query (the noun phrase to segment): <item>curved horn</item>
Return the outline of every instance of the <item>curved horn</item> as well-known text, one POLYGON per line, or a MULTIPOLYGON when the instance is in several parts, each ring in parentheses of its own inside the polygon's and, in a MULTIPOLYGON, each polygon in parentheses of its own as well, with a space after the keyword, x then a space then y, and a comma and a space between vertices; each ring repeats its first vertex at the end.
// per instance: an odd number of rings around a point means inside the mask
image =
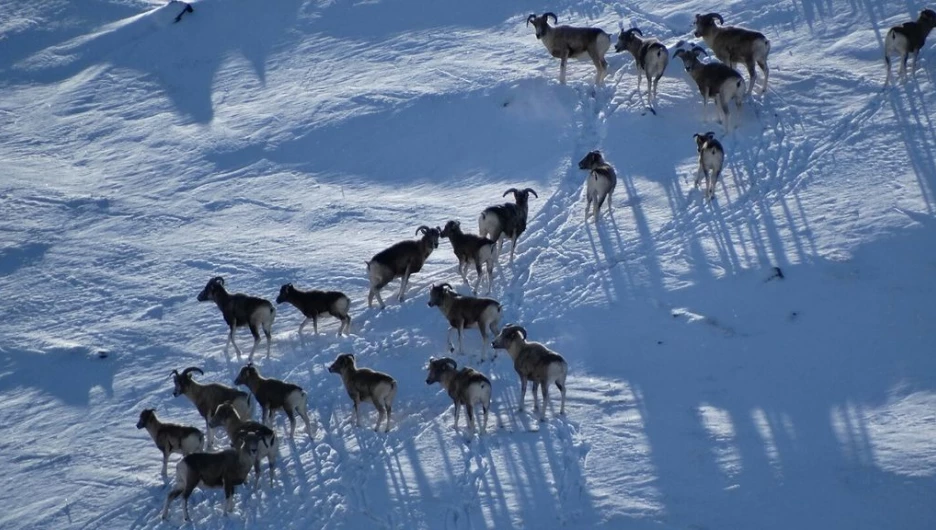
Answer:
POLYGON ((178 371, 174 369, 171 373, 170 376, 171 377, 178 377, 179 375, 178 371))
POLYGON ((457 362, 452 359, 448 357, 447 357, 442 358, 437 360, 443 362, 447 365, 451 365, 452 369, 457 369, 457 362))
POLYGON ((224 278, 220 276, 216 276, 211 279, 209 283, 215 283, 224 286, 224 278))
POLYGON ((724 21, 722 17, 722 16, 717 13, 710 13, 708 16, 712 19, 718 20, 718 21, 720 25, 724 25, 724 21))
POLYGON ((521 326, 515 326, 516 330, 522 334, 524 340, 526 340, 527 336, 527 331, 521 326))
POLYGON ((557 18, 555 14, 551 12, 543 13, 543 17, 547 19, 547 24, 549 19, 547 18, 552 17, 554 25, 556 22, 557 24, 557 18))
POLYGON ((523 191, 523 192, 532 194, 534 197, 538 198, 538 196, 536 192, 531 188, 525 188, 523 191))
POLYGON ((425 225, 419 226, 416 231, 416 235, 420 234, 421 232, 424 234, 428 233, 429 229, 430 230, 428 226, 425 225))
POLYGON ((204 375, 204 373, 200 368, 196 367, 186 367, 179 375, 184 378, 189 376, 190 373, 195 372, 199 373, 200 375, 204 375))
POLYGON ((505 193, 501 196, 504 197, 505 197, 510 193, 516 193, 517 191, 517 189, 515 188, 511 188, 504 192, 505 193))
POLYGON ((446 288, 447 288, 450 290, 454 291, 454 289, 449 283, 445 282, 445 283, 438 284, 437 287, 446 288))
POLYGON ((526 25, 529 26, 530 22, 536 19, 536 15, 534 14, 530 14, 527 19, 526 21, 526 25))
POLYGON ((635 33, 641 36, 642 37, 643 35, 640 29, 635 27, 628 30, 629 31, 635 33))
POLYGON ((700 53, 708 57, 708 53, 701 47, 697 45, 696 45, 692 47, 691 52, 692 53, 696 55, 700 53))

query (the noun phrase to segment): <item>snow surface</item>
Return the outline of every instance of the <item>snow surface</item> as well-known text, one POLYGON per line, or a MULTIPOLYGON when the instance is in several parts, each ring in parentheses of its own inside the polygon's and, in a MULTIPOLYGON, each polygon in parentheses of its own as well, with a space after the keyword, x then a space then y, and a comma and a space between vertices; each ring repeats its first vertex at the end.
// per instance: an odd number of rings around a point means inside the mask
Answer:
MULTIPOLYGON (((210 276, 224 275, 231 289, 273 298, 281 284, 345 290, 353 299, 353 336, 336 339, 337 322, 326 320, 320 336, 297 337, 300 314, 289 306, 278 307, 272 359, 257 357, 263 374, 297 382, 307 390, 320 428, 314 442, 300 435, 284 443, 281 474, 225 519, 219 490, 195 492, 190 510, 198 528, 397 528, 936 529, 936 328, 932 323, 936 288, 936 51, 930 39, 913 81, 883 93, 882 37, 889 25, 915 17, 922 5, 895 1, 700 2, 500 1, 200 0, 179 24, 171 24, 180 6, 152 0, 38 0, 0 3, 0 421, 1 528, 155 528, 181 525, 181 505, 175 503, 168 524, 158 521, 165 494, 158 452, 134 424, 141 408, 156 407, 161 418, 204 426, 189 401, 171 396, 170 370, 200 365, 207 380, 232 382, 240 363, 224 347, 224 326, 216 308, 194 299, 210 276), (519 383, 506 355, 479 367, 494 380, 493 434, 481 439, 452 430, 452 405, 442 389, 424 384, 426 359, 445 354, 445 321, 425 303, 429 283, 456 280, 455 259, 445 241, 411 283, 410 297, 383 310, 367 309, 364 261, 420 226, 458 218, 472 231, 479 212, 512 186, 534 186, 530 225, 513 266, 504 266, 493 293, 504 305, 506 318, 564 355, 570 363, 568 416, 540 423, 518 407, 519 383), (702 120, 700 99, 676 60, 660 83, 659 116, 646 114, 634 91, 636 77, 630 56, 611 54, 608 85, 593 92, 591 64, 573 62, 567 87, 557 84, 558 67, 523 23, 529 12, 555 11, 560 21, 616 29, 620 20, 672 44, 690 37, 692 16, 716 8, 730 22, 762 30, 772 42, 770 92, 747 101, 739 130, 724 139, 728 164, 711 205, 694 188, 694 133, 719 128, 702 120), (327 364, 340 352, 355 352, 360 364, 387 371, 400 382, 392 430, 387 436, 350 425, 350 402, 327 364), (583 179, 576 162, 594 147, 602 149, 621 175, 612 216, 584 225, 583 179)), ((472 330, 462 362, 475 363, 481 341, 472 330)))

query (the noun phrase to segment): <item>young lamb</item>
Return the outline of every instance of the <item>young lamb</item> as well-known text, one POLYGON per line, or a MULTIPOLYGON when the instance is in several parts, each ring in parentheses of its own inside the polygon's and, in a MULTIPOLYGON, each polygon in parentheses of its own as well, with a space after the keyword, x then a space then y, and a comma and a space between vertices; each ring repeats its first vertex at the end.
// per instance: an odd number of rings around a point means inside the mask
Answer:
POLYGON ((233 384, 247 386, 251 391, 261 407, 261 422, 272 427, 275 412, 282 409, 290 422, 290 437, 294 437, 295 427, 295 415, 297 414, 303 419, 309 439, 314 439, 311 421, 308 414, 307 394, 300 386, 275 379, 262 377, 257 368, 252 363, 242 367, 233 384))

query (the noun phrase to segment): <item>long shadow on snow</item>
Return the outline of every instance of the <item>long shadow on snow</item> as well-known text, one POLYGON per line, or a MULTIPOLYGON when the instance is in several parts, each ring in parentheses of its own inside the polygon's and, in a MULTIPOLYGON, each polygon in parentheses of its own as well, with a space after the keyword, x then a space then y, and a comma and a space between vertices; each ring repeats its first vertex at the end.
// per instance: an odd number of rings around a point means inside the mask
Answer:
MULTIPOLYGON (((527 181, 544 182, 561 157, 568 114, 563 111, 568 95, 561 88, 532 80, 492 88, 476 90, 456 95, 424 96, 406 104, 374 107, 364 100, 360 111, 349 119, 297 133, 295 139, 274 144, 259 143, 229 152, 212 154, 207 158, 222 170, 241 167, 248 161, 264 159, 298 169, 328 175, 353 175, 355 181, 412 184, 418 182, 443 183, 451 179, 484 183, 494 180, 521 183, 527 181)), ((492 203, 507 199, 492 197, 492 203)))
POLYGON ((286 0, 277 4, 275 9, 270 9, 261 2, 227 2, 204 0, 196 3, 196 11, 177 24, 172 23, 180 8, 174 3, 101 27, 91 36, 80 36, 45 51, 66 58, 61 65, 48 67, 31 75, 31 80, 50 84, 65 80, 95 66, 105 66, 135 71, 159 85, 181 115, 196 123, 208 123, 213 119, 212 86, 219 67, 234 52, 250 62, 260 85, 265 83, 267 58, 274 48, 282 44, 295 22, 301 0, 286 0), (187 50, 197 50, 198 61, 188 58, 187 50))
POLYGON ((927 209, 930 214, 936 213, 936 160, 933 155, 933 151, 936 146, 936 128, 930 116, 925 95, 920 88, 919 81, 913 77, 908 82, 899 88, 893 87, 886 93, 899 126, 900 137, 905 145, 910 164, 916 176, 921 193, 927 205, 927 209))
POLYGON ((935 337, 923 324, 933 285, 917 282, 935 257, 930 247, 918 262, 903 264, 896 275, 889 256, 902 255, 932 240, 935 225, 929 224, 905 236, 864 246, 848 262, 816 261, 783 269, 787 279, 767 282, 758 274, 698 282, 694 287, 665 294, 670 308, 685 306, 706 317, 693 323, 674 318, 666 311, 622 306, 619 311, 572 315, 569 336, 574 336, 582 370, 623 381, 633 389, 649 441, 659 489, 665 502, 668 522, 712 528, 736 527, 739 522, 758 528, 894 527, 909 528, 936 516, 925 500, 936 492, 932 478, 889 471, 867 423, 867 414, 892 400, 895 386, 906 392, 933 392, 936 359, 927 354, 935 337), (719 410, 728 423, 729 438, 719 438, 706 427, 703 408, 719 410), (629 344, 626 359, 607 346, 629 344), (733 467, 722 460, 725 450, 736 456, 733 467), (911 298, 892 295, 909 290, 923 293, 911 298))

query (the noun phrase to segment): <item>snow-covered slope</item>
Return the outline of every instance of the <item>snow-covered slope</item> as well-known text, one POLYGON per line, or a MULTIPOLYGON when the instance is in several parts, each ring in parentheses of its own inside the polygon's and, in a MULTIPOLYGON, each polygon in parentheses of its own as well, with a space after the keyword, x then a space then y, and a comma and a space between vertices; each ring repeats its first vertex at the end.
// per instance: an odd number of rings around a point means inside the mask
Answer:
POLYGON ((42 0, 3 6, 0 23, 0 400, 2 528, 148 528, 181 523, 178 502, 167 524, 158 520, 167 489, 159 476, 159 454, 145 433, 134 428, 140 409, 154 406, 163 418, 203 426, 189 401, 172 397, 170 370, 199 365, 206 379, 231 383, 241 364, 224 346, 225 328, 216 307, 194 300, 210 276, 223 275, 231 289, 274 298, 281 284, 345 290, 352 298, 353 336, 335 339, 337 323, 327 320, 319 337, 296 335, 301 316, 291 306, 278 307, 271 359, 257 358, 263 373, 302 384, 320 425, 315 439, 286 440, 279 479, 224 519, 219 491, 196 492, 190 509, 198 527, 303 528, 933 528, 936 524, 936 364, 932 301, 936 295, 936 130, 933 117, 936 50, 926 45, 914 81, 883 93, 881 45, 885 27, 912 17, 923 7, 899 2, 729 2, 716 6, 728 21, 762 30, 771 41, 771 90, 746 102, 740 129, 723 139, 729 161, 715 201, 706 205, 693 185, 694 134, 720 127, 701 120, 701 103, 677 59, 660 84, 659 116, 646 114, 634 91, 636 77, 630 56, 609 54, 613 74, 595 91, 589 63, 571 63, 568 86, 557 84, 558 66, 523 23, 529 12, 555 11, 561 24, 636 25, 671 45, 689 37, 693 15, 714 8, 702 2, 506 2, 202 0, 176 25, 180 5, 148 0, 42 0), (504 304, 505 318, 563 354, 570 363, 568 414, 541 423, 519 406, 519 382, 506 355, 480 366, 478 333, 468 331, 463 361, 489 374, 495 387, 491 435, 482 439, 452 430, 452 403, 439 387, 425 385, 425 360, 446 353, 444 320, 425 300, 429 283, 457 280, 454 255, 445 241, 412 282, 408 301, 368 310, 364 261, 422 225, 457 219, 473 231, 478 213, 514 186, 534 187, 530 224, 513 265, 504 265, 493 294, 504 304), (327 365, 340 352, 354 352, 360 364, 389 372, 399 383, 393 430, 386 435, 352 427, 350 401, 327 365), (597 226, 583 223, 581 156, 601 148, 620 173, 612 213, 597 226))

